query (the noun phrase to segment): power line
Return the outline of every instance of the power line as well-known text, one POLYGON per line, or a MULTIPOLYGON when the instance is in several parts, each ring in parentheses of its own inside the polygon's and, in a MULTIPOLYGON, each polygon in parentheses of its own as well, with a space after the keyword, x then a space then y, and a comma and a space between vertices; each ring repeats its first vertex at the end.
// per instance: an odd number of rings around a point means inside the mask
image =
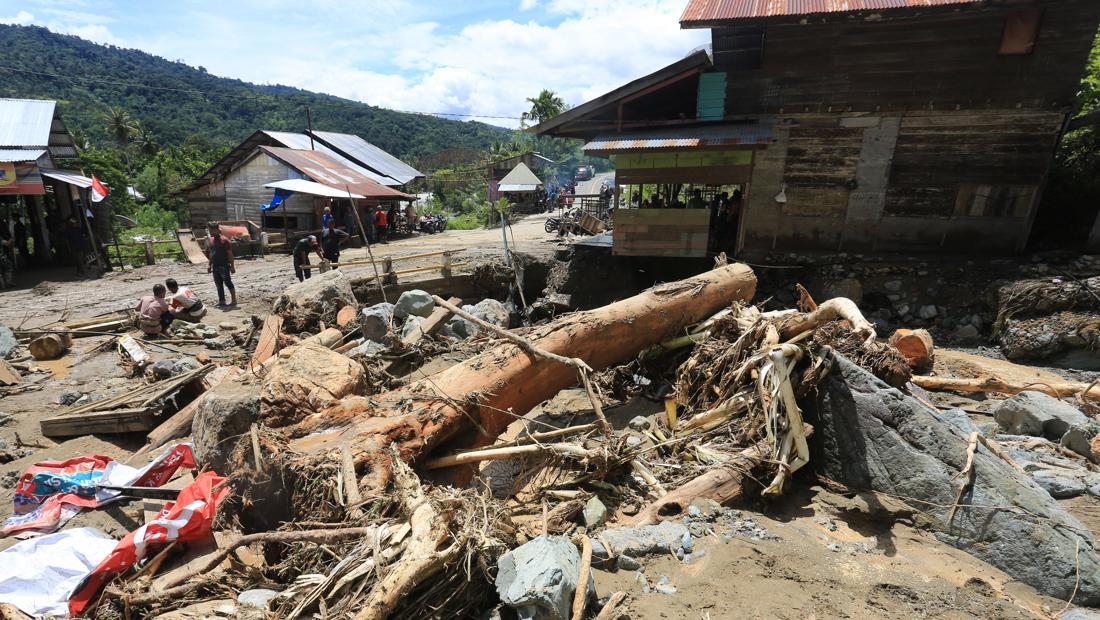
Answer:
MULTIPOLYGON (((293 96, 304 97, 308 95, 297 93, 274 93, 267 95, 239 95, 194 89, 189 89, 150 85, 137 82, 130 82, 92 76, 79 76, 31 70, 15 67, 0 65, 0 70, 98 85, 109 85, 160 91, 174 92, 198 96, 219 97, 230 99, 259 100, 281 96, 293 96)), ((391 111, 412 114, 451 117, 479 118, 508 120, 525 120, 525 117, 479 114, 417 111, 372 106, 391 111)))

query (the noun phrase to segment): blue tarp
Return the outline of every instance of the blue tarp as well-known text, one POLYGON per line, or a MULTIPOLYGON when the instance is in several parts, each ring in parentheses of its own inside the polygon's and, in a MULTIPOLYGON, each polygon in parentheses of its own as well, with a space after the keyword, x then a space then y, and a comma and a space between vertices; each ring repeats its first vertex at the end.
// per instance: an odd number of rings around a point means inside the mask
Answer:
POLYGON ((277 208, 288 198, 294 193, 290 191, 281 189, 276 189, 272 199, 269 203, 261 205, 261 210, 265 212, 273 210, 277 208))

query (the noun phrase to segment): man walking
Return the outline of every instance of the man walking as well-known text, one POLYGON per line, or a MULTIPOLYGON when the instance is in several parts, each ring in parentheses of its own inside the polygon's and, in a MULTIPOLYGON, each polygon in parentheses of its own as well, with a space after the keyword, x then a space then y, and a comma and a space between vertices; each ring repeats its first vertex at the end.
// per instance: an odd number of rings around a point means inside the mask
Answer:
POLYGON ((225 307, 225 288, 229 290, 231 297, 230 306, 237 306, 237 298, 231 276, 235 271, 235 260, 230 241, 221 234, 218 222, 212 221, 208 223, 209 232, 208 251, 208 273, 212 273, 219 300, 218 307, 225 307))
POLYGON ((293 251, 293 264, 296 277, 301 282, 311 277, 310 260, 309 255, 311 251, 316 252, 319 258, 324 260, 324 256, 321 254, 316 237, 312 234, 299 240, 295 245, 293 251))
POLYGON ((335 227, 335 222, 330 219, 327 224, 326 229, 322 231, 322 238, 321 243, 324 259, 332 263, 338 263, 342 244, 351 237, 349 234, 335 227))

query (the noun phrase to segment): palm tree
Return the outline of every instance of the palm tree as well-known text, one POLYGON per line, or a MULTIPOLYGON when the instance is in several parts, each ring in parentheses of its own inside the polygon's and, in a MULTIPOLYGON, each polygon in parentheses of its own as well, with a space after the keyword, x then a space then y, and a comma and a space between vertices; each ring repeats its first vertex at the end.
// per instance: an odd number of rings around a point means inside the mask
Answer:
POLYGON ((120 107, 112 107, 107 110, 103 116, 107 131, 115 141, 119 148, 125 150, 136 130, 135 121, 126 110, 120 107))
POLYGON ((552 91, 544 88, 537 97, 525 99, 531 104, 531 109, 521 115, 521 125, 525 125, 527 121, 534 120, 536 124, 540 124, 556 116, 565 110, 565 102, 552 91))
POLYGON ((133 142, 137 147, 138 151, 143 155, 149 156, 154 155, 158 152, 159 148, 155 135, 146 127, 139 123, 135 122, 133 128, 134 129, 133 142))

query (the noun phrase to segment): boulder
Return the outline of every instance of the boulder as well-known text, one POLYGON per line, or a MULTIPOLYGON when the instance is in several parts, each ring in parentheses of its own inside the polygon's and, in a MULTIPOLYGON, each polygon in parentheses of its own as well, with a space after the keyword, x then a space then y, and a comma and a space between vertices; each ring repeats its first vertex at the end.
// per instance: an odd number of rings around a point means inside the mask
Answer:
POLYGON ((65 406, 70 406, 80 400, 84 395, 81 391, 71 388, 62 391, 58 398, 58 404, 65 406))
POLYGON ((4 325, 0 325, 0 358, 6 359, 12 356, 19 343, 12 330, 4 325))
POLYGON ((424 319, 418 316, 409 316, 402 327, 401 334, 402 341, 403 340, 410 337, 415 331, 419 329, 422 324, 424 319))
POLYGON ((405 318, 411 316, 418 316, 426 319, 431 314, 434 309, 434 303, 431 294, 421 290, 414 289, 401 294, 393 310, 394 316, 398 318, 405 318))
POLYGON ((1100 432, 1100 425, 1094 422, 1090 422, 1084 425, 1077 425, 1071 426, 1061 438, 1059 442, 1062 446, 1095 462, 1099 462, 1100 454, 1094 454, 1093 447, 1093 442, 1100 432))
POLYGON ((593 539, 593 557, 601 560, 609 558, 610 554, 604 546, 604 540, 610 546, 615 554, 624 554, 636 557, 655 553, 664 555, 675 554, 677 549, 683 551, 685 536, 690 540, 690 532, 686 526, 681 523, 673 521, 664 521, 658 524, 638 527, 610 528, 601 532, 598 539, 593 539))
MULTIPOLYGON (((478 326, 471 322, 461 317, 455 316, 445 325, 445 331, 456 338, 465 339, 475 336, 481 330, 478 326)), ((465 306, 462 308, 468 311, 473 306, 465 306)))
POLYGON ((1071 426, 1086 426, 1090 420, 1074 407, 1056 398, 1040 392, 1026 391, 1015 395, 1001 403, 995 411, 994 416, 1001 428, 1012 434, 1020 434, 1036 436, 1044 436, 1055 441, 1059 440, 1071 426))
POLYGON ((394 314, 394 304, 383 302, 361 310, 359 317, 359 325, 361 333, 364 339, 383 344, 394 314))
POLYGON ((980 339, 980 330, 972 324, 966 324, 961 326, 960 326, 954 330, 953 334, 955 339, 962 341, 974 341, 980 339))
POLYGON ((1080 576, 1074 603, 1090 606, 1100 604, 1100 556, 1086 527, 1064 510, 1042 487, 979 444, 974 456, 973 480, 952 520, 948 521, 949 508, 955 503, 959 474, 967 460, 967 435, 939 418, 923 404, 884 383, 839 355, 830 373, 814 394, 802 400, 808 422, 814 425, 813 462, 820 473, 853 489, 881 492, 895 498, 908 498, 913 507, 927 516, 936 537, 992 565, 1049 596, 1069 599, 1080 576))
MULTIPOLYGON (((497 591, 502 601, 514 610, 521 620, 533 619, 544 620, 569 620, 580 571, 580 555, 576 547, 565 537, 552 537, 540 536, 503 555, 498 562, 498 571, 495 583, 497 591)), ((594 579, 590 573, 586 587, 591 598, 595 596, 594 579)))
POLYGON ((481 301, 471 307, 468 311, 477 318, 483 321, 496 326, 507 328, 510 322, 510 315, 508 309, 502 302, 489 298, 481 301))
POLYGON ((305 342, 280 351, 279 357, 264 377, 261 392, 261 415, 266 425, 272 427, 280 427, 295 423, 312 413, 318 412, 336 403, 339 399, 352 394, 363 384, 364 376, 362 365, 346 356, 315 343, 305 342))
POLYGON ((192 431, 195 458, 200 465, 204 465, 216 472, 224 474, 230 471, 229 464, 232 453, 242 435, 248 433, 252 424, 260 419, 260 389, 258 383, 230 380, 222 382, 202 395, 197 405, 192 431))
POLYGON ((1062 499, 1074 497, 1085 493, 1086 485, 1081 478, 1046 468, 1042 468, 1031 473, 1032 478, 1036 483, 1050 494, 1052 498, 1062 499))
POLYGON ((289 333, 298 333, 304 331, 316 331, 322 321, 327 325, 334 325, 337 312, 344 306, 357 304, 350 282, 343 270, 333 270, 288 287, 276 300, 272 311, 284 318, 283 329, 289 333))
POLYGON ((966 411, 960 408, 953 408, 940 412, 940 417, 945 421, 954 426, 961 432, 968 435, 974 432, 982 432, 977 425, 973 423, 966 411))
POLYGON ((606 507, 601 500, 597 496, 593 496, 586 502, 582 513, 585 525, 589 529, 597 528, 606 522, 608 516, 606 507))
POLYGON ((930 320, 936 317, 938 313, 936 306, 931 304, 929 304, 920 307, 918 311, 918 317, 924 320, 930 320))

